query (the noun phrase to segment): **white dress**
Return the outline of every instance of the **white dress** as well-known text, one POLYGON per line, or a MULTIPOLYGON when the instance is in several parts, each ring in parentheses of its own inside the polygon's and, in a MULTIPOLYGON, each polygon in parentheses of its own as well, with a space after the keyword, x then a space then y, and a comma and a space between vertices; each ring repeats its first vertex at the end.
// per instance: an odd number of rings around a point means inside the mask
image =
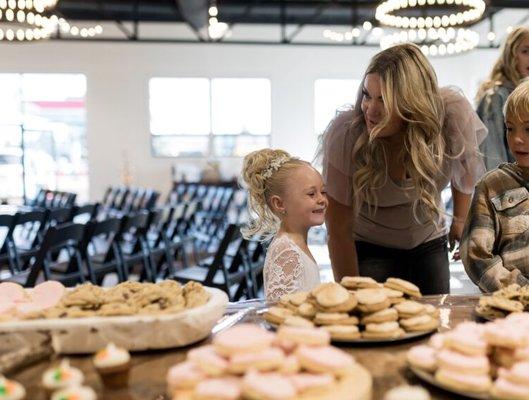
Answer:
POLYGON ((273 239, 273 240, 268 248, 263 272, 264 278, 264 287, 266 300, 270 302, 277 302, 283 295, 303 290, 307 292, 320 283, 319 269, 316 263, 291 239, 286 235, 282 235, 273 239))

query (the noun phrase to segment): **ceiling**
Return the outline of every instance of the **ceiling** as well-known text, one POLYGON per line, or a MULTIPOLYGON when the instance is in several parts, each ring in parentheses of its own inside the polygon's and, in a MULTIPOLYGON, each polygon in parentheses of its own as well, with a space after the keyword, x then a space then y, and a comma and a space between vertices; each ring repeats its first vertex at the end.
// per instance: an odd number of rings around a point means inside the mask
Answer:
MULTIPOLYGON (((217 0, 218 20, 227 23, 232 27, 240 25, 274 27, 282 31, 280 35, 268 41, 268 43, 288 43, 295 44, 294 36, 286 34, 287 27, 296 32, 296 37, 302 30, 315 26, 327 26, 349 28, 367 21, 377 24, 374 18, 375 9, 381 0, 217 0)), ((200 30, 207 25, 210 0, 60 0, 56 9, 59 14, 70 20, 81 22, 86 21, 95 21, 116 24, 123 37, 107 38, 105 40, 143 40, 140 27, 144 24, 185 24, 194 34, 180 37, 154 38, 146 39, 150 41, 208 41, 207 36, 200 34, 200 30)), ((488 6, 484 17, 476 24, 487 25, 486 31, 491 29, 490 17, 501 14, 507 8, 510 12, 509 17, 511 21, 513 15, 519 17, 509 23, 517 24, 524 21, 529 13, 529 0, 486 0, 488 6)), ((369 40, 364 40, 357 44, 369 45, 369 40)), ((443 8, 438 6, 438 12, 443 12, 443 8)), ((103 38, 95 38, 91 40, 103 40, 103 38)), ((238 42, 232 38, 231 42, 238 42)))
MULTIPOLYGON (((228 23, 265 24, 282 24, 350 25, 361 21, 374 19, 374 10, 381 0, 218 0, 219 19, 228 23)), ((181 8, 182 4, 191 2, 197 4, 197 10, 202 2, 207 8, 210 2, 203 0, 192 0, 188 1, 176 0, 60 0, 57 9, 69 19, 82 20, 110 20, 152 22, 184 22, 186 18, 182 15, 181 8)), ((529 8, 529 0, 489 0, 488 12, 493 13, 505 8, 529 8)))

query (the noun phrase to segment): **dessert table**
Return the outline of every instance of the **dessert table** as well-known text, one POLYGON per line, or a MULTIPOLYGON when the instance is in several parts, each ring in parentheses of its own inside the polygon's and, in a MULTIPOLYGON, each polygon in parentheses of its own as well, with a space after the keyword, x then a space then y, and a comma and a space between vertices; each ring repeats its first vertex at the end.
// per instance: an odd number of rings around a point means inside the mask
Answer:
MULTIPOLYGON (((104 388, 93 366, 91 357, 81 356, 72 356, 68 357, 72 366, 80 368, 85 374, 85 382, 97 392, 100 399, 125 400, 156 400, 170 399, 165 393, 165 378, 167 370, 174 364, 184 360, 186 353, 191 346, 185 348, 137 353, 133 353, 129 386, 123 389, 111 390, 104 388)), ((364 366, 370 371, 374 379, 373 400, 382 400, 385 392, 391 388, 405 383, 422 385, 428 389, 433 399, 455 399, 462 398, 423 383, 410 372, 406 366, 405 355, 408 348, 429 339, 425 338, 387 345, 373 344, 352 345, 338 344, 337 346, 353 355, 364 366)), ((45 392, 40 387, 40 380, 44 371, 59 360, 58 356, 49 356, 44 340, 42 346, 42 360, 35 362, 36 354, 32 351, 32 364, 24 367, 10 367, 3 364, 12 349, 0 348, 0 363, 8 378, 16 380, 25 386, 29 398, 33 400, 46 400, 45 392)), ((423 296, 423 301, 440 308, 441 331, 449 329, 463 321, 474 319, 473 310, 480 296, 454 295, 423 296)), ((264 323, 259 310, 266 306, 262 301, 249 301, 251 302, 232 303, 228 306, 227 314, 213 330, 217 332, 241 321, 247 322, 264 323)), ((19 366, 25 364, 19 360, 19 366)), ((79 342, 84 339, 79 336, 79 342)))

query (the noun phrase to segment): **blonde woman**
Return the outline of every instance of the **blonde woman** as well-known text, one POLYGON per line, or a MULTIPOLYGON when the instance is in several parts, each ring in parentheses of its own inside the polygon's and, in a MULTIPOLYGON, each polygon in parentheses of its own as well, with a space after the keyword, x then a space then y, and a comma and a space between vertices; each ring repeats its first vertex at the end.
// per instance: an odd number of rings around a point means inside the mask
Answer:
POLYGON ((447 234, 451 247, 460 239, 474 185, 485 170, 477 146, 486 134, 486 129, 464 96, 452 89, 439 89, 434 69, 416 45, 402 44, 382 51, 373 58, 365 74, 354 108, 338 114, 325 132, 323 144, 323 174, 329 199, 326 220, 329 235, 328 244, 335 280, 347 275, 371 276, 380 282, 391 276, 413 281, 426 294, 449 293, 447 234), (451 182, 454 202, 454 215, 449 233, 444 225, 443 210, 440 192, 451 182))
POLYGON ((310 227, 324 224, 327 200, 322 177, 309 163, 293 157, 283 150, 263 149, 249 154, 244 159, 242 175, 249 192, 249 211, 253 219, 243 232, 247 236, 258 234, 266 238, 274 237, 267 250, 263 273, 265 296, 268 301, 274 302, 279 300, 283 295, 302 290, 309 291, 320 283, 319 269, 307 245, 307 236, 310 227))
POLYGON ((507 37, 503 46, 500 56, 496 62, 488 79, 481 84, 476 97, 478 104, 477 113, 488 128, 489 134, 480 147, 483 154, 486 167, 489 172, 503 162, 513 162, 514 159, 507 146, 503 110, 504 105, 508 96, 523 79, 529 76, 529 28, 520 26, 514 29, 507 37))

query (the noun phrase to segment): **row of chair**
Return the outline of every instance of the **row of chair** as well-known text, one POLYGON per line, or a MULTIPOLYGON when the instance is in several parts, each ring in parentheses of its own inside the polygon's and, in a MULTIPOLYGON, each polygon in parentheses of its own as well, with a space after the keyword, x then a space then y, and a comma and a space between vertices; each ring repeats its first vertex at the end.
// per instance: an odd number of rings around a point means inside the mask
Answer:
POLYGON ((144 211, 118 218, 109 218, 102 221, 92 220, 86 224, 70 223, 48 226, 38 246, 33 251, 22 251, 16 256, 25 263, 14 263, 9 269, 9 274, 4 273, 0 280, 18 282, 28 287, 34 286, 40 279, 60 281, 69 286, 88 281, 99 285, 107 274, 115 272, 120 282, 129 279, 132 272, 136 272, 140 280, 153 281, 160 279, 175 279, 181 282, 192 280, 199 281, 206 285, 220 288, 227 292, 232 300, 256 297, 262 285, 262 270, 264 259, 264 249, 260 243, 242 239, 238 225, 229 224, 215 253, 191 265, 176 262, 178 258, 186 256, 185 244, 194 240, 193 236, 187 236, 189 225, 185 210, 166 208, 149 211, 144 211))
POLYGON ((159 197, 159 192, 148 188, 138 188, 121 186, 117 187, 109 186, 105 192, 101 204, 101 210, 110 215, 125 213, 142 210, 148 210, 154 208, 159 197))
POLYGON ((77 195, 75 193, 52 190, 44 189, 40 189, 35 198, 31 200, 26 202, 26 206, 45 208, 49 208, 70 207, 74 206, 77 195))
POLYGON ((179 204, 191 202, 195 202, 200 205, 196 215, 196 222, 194 232, 198 249, 202 251, 210 251, 215 249, 222 237, 221 233, 227 226, 229 222, 241 222, 240 218, 241 210, 244 206, 246 201, 245 193, 239 189, 237 182, 233 181, 228 182, 212 183, 175 182, 172 189, 167 198, 166 204, 172 206, 179 204))

